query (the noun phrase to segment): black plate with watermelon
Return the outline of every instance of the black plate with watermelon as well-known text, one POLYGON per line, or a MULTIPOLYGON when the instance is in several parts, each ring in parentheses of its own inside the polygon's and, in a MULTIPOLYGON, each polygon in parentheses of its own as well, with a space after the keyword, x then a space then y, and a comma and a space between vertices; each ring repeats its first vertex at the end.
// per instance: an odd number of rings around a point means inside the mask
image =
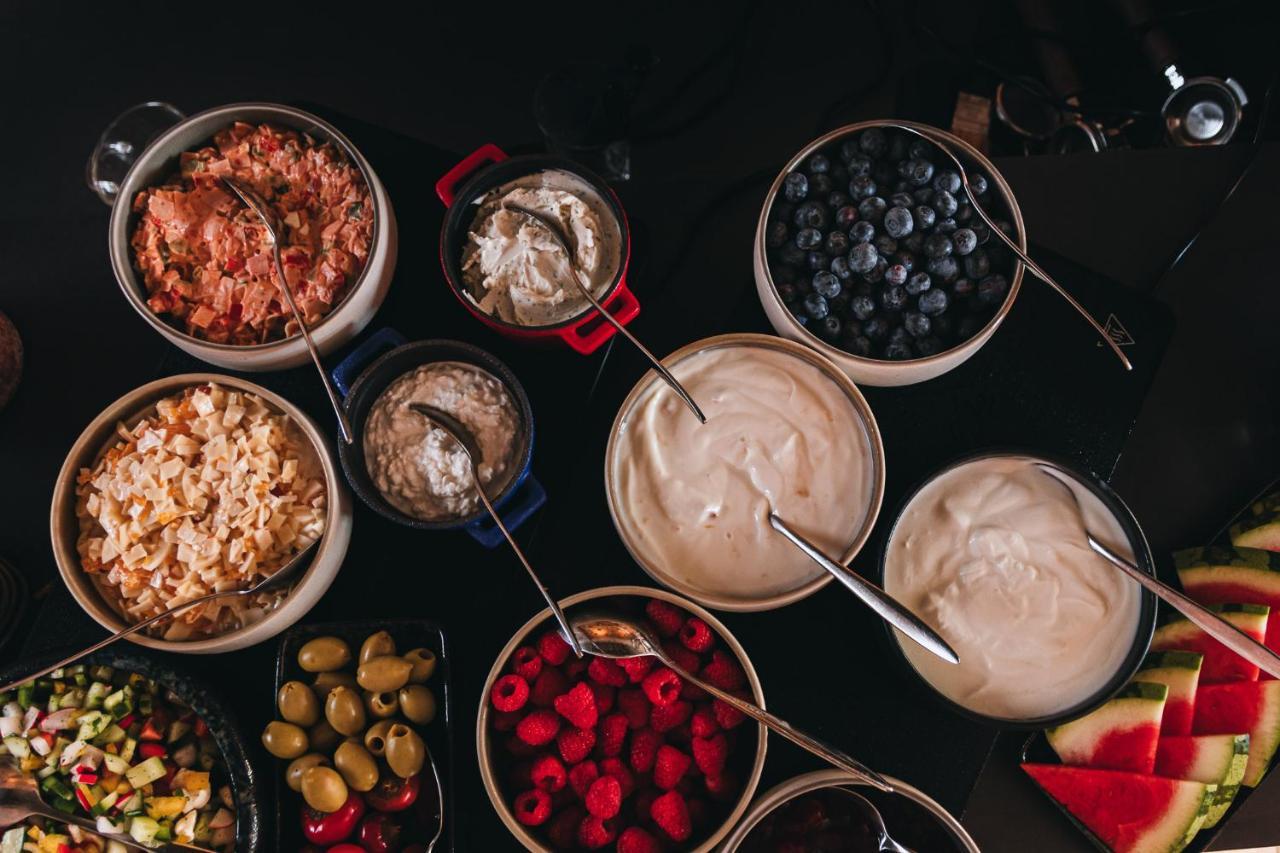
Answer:
MULTIPOLYGON (((1280 743, 1280 683, 1236 656, 1176 614, 1166 613, 1157 631, 1148 657, 1125 690, 1089 715, 1033 736, 1024 747, 1023 769, 1099 849, 1124 853, 1171 853, 1204 850, 1218 827, 1271 769, 1280 743)), ((1173 558, 1181 586, 1189 596, 1219 611, 1228 621, 1280 652, 1280 481, 1235 516, 1213 545, 1180 551, 1173 558)))

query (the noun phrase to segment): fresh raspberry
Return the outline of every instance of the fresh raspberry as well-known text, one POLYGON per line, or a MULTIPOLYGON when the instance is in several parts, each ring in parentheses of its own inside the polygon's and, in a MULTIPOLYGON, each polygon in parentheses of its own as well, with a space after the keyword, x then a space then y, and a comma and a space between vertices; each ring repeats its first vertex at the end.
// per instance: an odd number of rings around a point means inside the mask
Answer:
POLYGON ((667 638, 675 636, 681 629, 685 620, 685 615, 680 609, 669 603, 656 599, 651 599, 647 604, 645 610, 655 629, 662 637, 667 638))
POLYGON ((679 641, 688 649, 696 653, 703 653, 711 649, 714 644, 715 637, 709 626, 702 620, 696 617, 690 617, 684 624, 679 634, 679 641))
POLYGON ((534 762, 530 770, 530 777, 535 787, 548 792, 556 792, 564 788, 567 782, 567 772, 563 763, 555 755, 547 754, 534 762))
POLYGON ((708 702, 712 697, 700 688, 695 685, 691 682, 685 681, 680 698, 692 702, 708 702))
POLYGON ((664 744, 658 749, 653 770, 653 782, 659 788, 668 790, 676 786, 681 780, 692 763, 692 759, 688 755, 669 745, 664 744))
POLYGON ((674 671, 666 667, 662 667, 649 674, 642 683, 642 688, 649 701, 655 705, 665 705, 673 703, 679 698, 681 679, 674 671))
POLYGON ((584 800, 585 805, 589 813, 598 817, 606 819, 615 817, 620 810, 622 799, 621 785, 617 779, 612 776, 604 775, 599 777, 592 783, 584 800))
POLYGON ((717 734, 709 738, 694 737, 691 744, 693 756, 699 770, 708 777, 717 777, 723 772, 728 755, 728 744, 724 734, 717 734))
POLYGON ((610 686, 593 683, 588 684, 595 697, 596 706, 599 714, 603 715, 609 713, 613 708, 616 701, 616 688, 610 686))
POLYGON ((556 740, 560 754, 565 763, 571 765, 576 764, 586 759, 590 754, 595 745, 597 738, 595 730, 590 728, 583 729, 570 727, 561 732, 556 740))
POLYGON ((738 662, 730 656, 719 650, 712 652, 712 659, 702 670, 702 677, 713 685, 723 690, 730 691, 742 688, 746 682, 746 676, 738 662))
POLYGON ((599 849, 608 845, 615 839, 617 830, 615 821, 611 819, 604 819, 589 814, 580 822, 577 834, 578 844, 588 849, 599 849))
POLYGON ((662 853, 661 845, 655 838, 643 829, 637 826, 632 826, 623 831, 617 842, 617 853, 662 853))
POLYGON ((622 749, 625 738, 629 730, 628 720, 624 714, 618 713, 605 717, 601 723, 599 740, 602 754, 610 757, 619 755, 622 749))
POLYGON ((660 733, 665 733, 683 724, 690 716, 692 712, 692 704, 686 701, 679 700, 667 705, 655 706, 651 713, 650 724, 653 729, 660 733))
POLYGON ((510 734, 505 742, 506 751, 515 758, 531 758, 539 753, 538 746, 527 743, 519 737, 517 733, 510 734))
POLYGON ((550 795, 546 792, 535 788, 523 792, 515 798, 513 809, 517 820, 524 825, 535 826, 543 824, 550 817, 552 804, 550 795))
POLYGON ((573 850, 577 845, 577 836, 578 828, 582 820, 586 815, 585 810, 577 804, 567 807, 553 818, 547 827, 547 834, 553 848, 560 850, 573 850))
POLYGON ((714 715, 716 720, 720 727, 727 730, 735 728, 746 720, 746 716, 736 709, 720 700, 715 698, 712 704, 714 715))
POLYGON ((602 775, 607 775, 617 779, 621 787, 622 795, 624 800, 634 792, 635 788, 634 776, 619 758, 605 758, 600 763, 600 770, 602 775))
POLYGON ((584 674, 588 666, 588 661, 583 659, 579 659, 575 657, 568 660, 563 667, 564 673, 570 681, 576 681, 584 674))
POLYGON ((571 653, 571 648, 556 629, 552 629, 543 633, 538 639, 537 646, 540 655, 547 663, 553 666, 558 666, 564 663, 571 653))
POLYGON ((687 753, 692 737, 691 728, 688 722, 686 721, 663 733, 665 740, 669 743, 682 747, 687 753))
POLYGON ((542 708, 548 708, 552 706, 555 698, 567 690, 569 686, 567 679, 556 669, 549 667, 545 667, 533 683, 530 693, 530 700, 533 705, 542 708))
POLYGON ((630 766, 636 773, 646 773, 653 769, 659 747, 662 743, 662 737, 650 729, 646 728, 632 732, 630 751, 630 766))
POLYGON ((715 800, 724 801, 732 799, 738 793, 738 785, 736 777, 730 772, 725 772, 717 776, 707 776, 704 781, 708 792, 715 800))
POLYGON ((500 712, 495 710, 489 716, 492 728, 498 732, 509 732, 514 730, 523 715, 518 712, 500 712))
POLYGON ((610 659, 599 657, 593 657, 590 662, 587 669, 588 677, 599 684, 617 687, 625 685, 628 680, 626 673, 619 664, 610 659))
POLYGON ((491 691, 491 703, 496 710, 503 712, 512 712, 517 711, 523 707, 529 698, 530 690, 529 686, 525 679, 518 675, 511 674, 503 676, 496 681, 491 691))
POLYGON ((515 674, 523 678, 528 682, 533 682, 542 670, 543 662, 537 650, 532 646, 523 646, 515 650, 512 656, 512 669, 515 674))
POLYGON ((517 738, 522 742, 531 746, 540 746, 549 742, 555 738, 560 728, 560 720, 554 712, 544 709, 540 709, 532 712, 519 722, 516 728, 517 738))
POLYGON ((691 719, 691 732, 694 737, 709 737, 718 732, 720 728, 712 708, 707 705, 696 709, 693 713, 691 719))
POLYGON ((645 727, 649 721, 651 705, 641 689, 630 688, 621 690, 617 693, 617 704, 620 712, 626 715, 629 726, 633 730, 645 727))
POLYGON ((680 669, 696 675, 702 666, 701 658, 695 653, 687 649, 675 639, 663 641, 663 649, 680 669))
POLYGON ((595 726, 598 720, 598 711, 594 694, 589 686, 584 682, 580 682, 567 692, 557 697, 554 701, 555 710, 577 728, 584 729, 589 729, 595 726))
POLYGON ((684 797, 678 791, 669 791, 654 800, 650 808, 651 819, 669 838, 677 842, 686 841, 691 836, 692 828, 690 813, 684 797))
POLYGON ((579 798, 585 798, 587 792, 591 785, 600 775, 600 769, 594 760, 584 760, 571 768, 568 772, 568 780, 571 787, 577 794, 579 798))
POLYGON ((633 684, 639 684, 656 663, 656 658, 649 656, 622 659, 619 664, 627 674, 629 681, 633 684))

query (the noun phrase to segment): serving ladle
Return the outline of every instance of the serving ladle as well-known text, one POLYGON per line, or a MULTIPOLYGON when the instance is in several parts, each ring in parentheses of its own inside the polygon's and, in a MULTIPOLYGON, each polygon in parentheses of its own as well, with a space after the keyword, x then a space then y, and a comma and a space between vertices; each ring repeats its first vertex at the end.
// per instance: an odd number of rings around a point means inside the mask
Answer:
POLYGON ((464 452, 468 460, 475 489, 483 505, 534 582, 559 623, 562 634, 578 658, 583 657, 583 650, 558 604, 532 567, 518 543, 507 528, 485 492, 481 482, 478 467, 483 458, 482 451, 470 430, 451 414, 431 405, 411 401, 408 406, 411 410, 422 416, 449 436, 464 452))
MULTIPOLYGON (((1276 678, 1280 678, 1280 656, 1212 611, 1149 575, 1099 540, 1084 526, 1084 534, 1089 547, 1144 588, 1186 617, 1206 633, 1241 657, 1276 678)), ((1083 511, 1078 498, 1068 479, 1070 475, 1062 469, 1049 463, 1037 461, 1033 464, 1064 487, 1070 495, 1084 523, 1083 511)))
POLYGON ((724 691, 680 667, 664 650, 658 638, 645 627, 620 614, 604 611, 585 611, 572 614, 570 621, 574 633, 585 651, 605 658, 622 659, 649 656, 655 657, 681 677, 821 759, 883 791, 893 792, 893 788, 882 776, 843 752, 795 728, 784 720, 752 703, 724 691))
POLYGON ((330 378, 322 364, 320 355, 312 338, 305 319, 296 302, 291 287, 286 278, 281 258, 280 239, 283 233, 283 224, 273 208, 253 189, 246 184, 234 178, 224 176, 220 180, 260 218, 271 238, 274 263, 281 292, 298 325, 311 359, 320 375, 329 400, 338 420, 342 440, 349 445, 354 442, 354 432, 330 378))
POLYGON ((867 821, 868 825, 876 834, 875 840, 881 853, 914 853, 897 842, 889 835, 881 813, 871 801, 861 794, 848 788, 838 786, 831 789, 849 799, 867 821))
POLYGON ((503 208, 523 216, 549 233, 567 259, 574 283, 582 294, 605 320, 636 347, 648 360, 653 368, 685 403, 700 423, 706 424, 707 418, 689 393, 662 362, 612 315, 605 309, 591 292, 589 286, 583 283, 583 274, 576 262, 576 257, 558 223, 541 213, 518 204, 502 201, 503 208))

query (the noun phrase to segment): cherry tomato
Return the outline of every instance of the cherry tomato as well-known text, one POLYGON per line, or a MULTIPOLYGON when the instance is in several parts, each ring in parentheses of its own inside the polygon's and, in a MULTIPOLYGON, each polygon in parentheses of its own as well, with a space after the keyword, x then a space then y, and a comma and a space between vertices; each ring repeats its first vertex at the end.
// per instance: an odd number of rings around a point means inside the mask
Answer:
POLYGON ((358 793, 351 792, 346 801, 338 810, 332 813, 319 812, 303 805, 302 810, 302 825, 303 833, 307 840, 320 845, 334 844, 342 841, 352 835, 366 810, 365 803, 358 793))
POLYGON ((327 848, 327 853, 365 853, 364 848, 357 844, 347 843, 343 843, 327 848))
POLYGON ((381 812, 398 812, 409 808, 418 798, 420 790, 420 775, 415 775, 407 779, 402 779, 384 774, 376 786, 366 794, 368 803, 374 810, 381 812))
POLYGON ((358 838, 360 846, 370 853, 396 853, 400 850, 403 832, 399 820, 391 815, 384 813, 371 813, 361 823, 358 838))

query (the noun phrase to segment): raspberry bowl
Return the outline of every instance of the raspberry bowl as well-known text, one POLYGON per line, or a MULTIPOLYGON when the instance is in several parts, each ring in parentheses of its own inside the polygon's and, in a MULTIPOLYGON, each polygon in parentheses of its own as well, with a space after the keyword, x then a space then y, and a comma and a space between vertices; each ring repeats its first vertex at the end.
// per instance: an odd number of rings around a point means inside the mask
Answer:
MULTIPOLYGON (((766 731, 689 684, 673 695, 668 690, 674 673, 647 657, 624 662, 588 656, 578 662, 558 634, 550 610, 544 610, 525 623, 501 651, 486 680, 477 717, 476 740, 482 779, 494 808, 518 842, 531 851, 586 849, 711 851, 743 816, 757 788, 766 754, 766 731)), ((560 601, 566 612, 586 603, 605 603, 650 624, 677 662, 765 706, 758 676, 739 641, 707 610, 671 592, 638 586, 612 586, 582 592, 560 601)))

